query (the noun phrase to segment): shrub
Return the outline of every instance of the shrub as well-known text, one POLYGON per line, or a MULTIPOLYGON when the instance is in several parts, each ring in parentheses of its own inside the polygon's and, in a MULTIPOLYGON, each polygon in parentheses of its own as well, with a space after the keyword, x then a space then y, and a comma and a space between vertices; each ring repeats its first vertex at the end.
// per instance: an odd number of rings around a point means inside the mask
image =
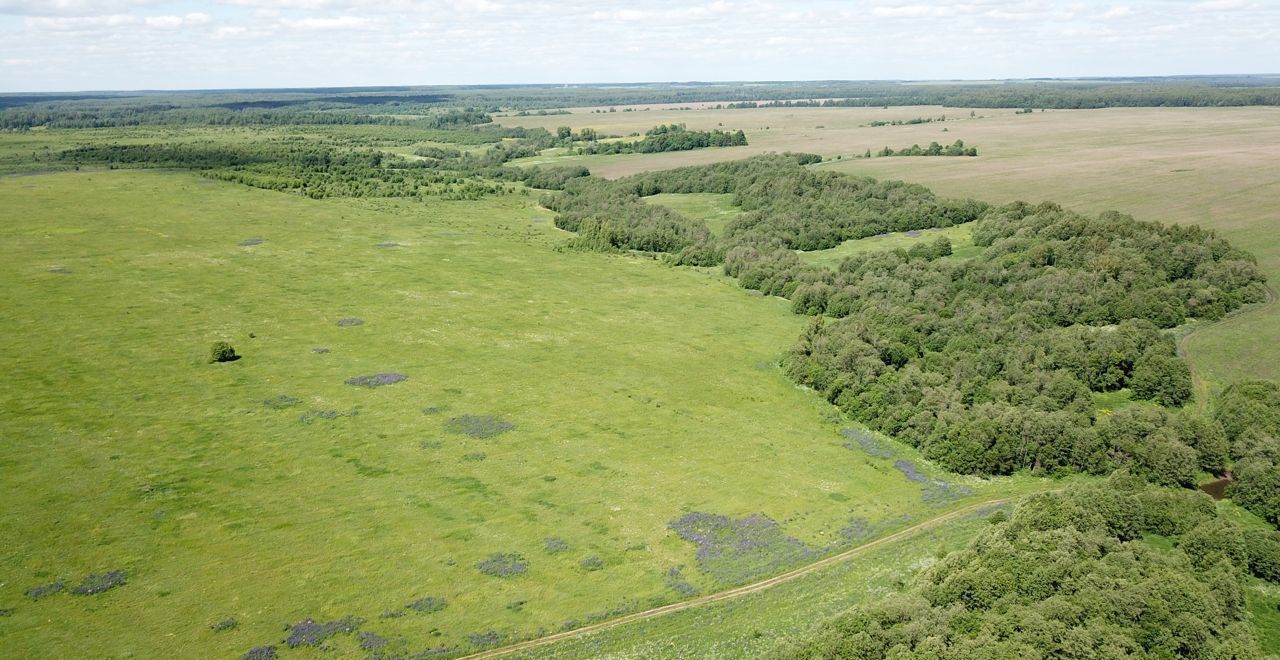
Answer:
POLYGON ((210 354, 210 363, 216 363, 231 362, 239 359, 240 357, 229 343, 224 341, 217 341, 212 344, 210 354))
POLYGON ((580 562, 580 566, 585 570, 590 572, 600 570, 604 568, 604 563, 602 559, 595 555, 584 557, 580 562))
POLYGON ((209 628, 215 632, 223 632, 235 629, 239 626, 239 622, 234 618, 227 618, 211 625, 209 628))

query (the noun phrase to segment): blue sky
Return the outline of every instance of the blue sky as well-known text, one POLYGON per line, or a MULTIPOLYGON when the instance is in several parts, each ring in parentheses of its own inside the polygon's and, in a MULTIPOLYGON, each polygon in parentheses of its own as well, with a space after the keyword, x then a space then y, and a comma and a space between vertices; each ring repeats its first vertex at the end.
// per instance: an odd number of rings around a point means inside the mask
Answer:
POLYGON ((215 2, 148 0, 0 0, 0 91, 25 91, 491 83, 802 79, 949 79, 1280 72, 1280 1, 1274 0, 971 0, 932 3, 915 0, 778 1, 766 0, 669 1, 409 0, 219 0, 215 2))

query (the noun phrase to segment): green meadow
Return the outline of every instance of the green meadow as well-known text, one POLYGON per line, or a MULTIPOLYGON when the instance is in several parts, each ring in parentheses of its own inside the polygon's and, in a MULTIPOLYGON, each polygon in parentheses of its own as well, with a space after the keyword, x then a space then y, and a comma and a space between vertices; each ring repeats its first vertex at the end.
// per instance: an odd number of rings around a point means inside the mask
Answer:
MULTIPOLYGON (((893 456, 874 456, 839 432, 844 426, 827 403, 789 381, 776 364, 805 323, 784 300, 753 296, 715 272, 667 267, 649 259, 570 251, 533 194, 510 194, 473 202, 309 199, 163 171, 95 171, 1 178, 0 197, 7 214, 0 232, 5 379, 0 384, 0 539, 0 647, 10 656, 239 656, 252 647, 283 642, 288 624, 355 617, 397 651, 456 655, 714 591, 787 568, 748 557, 703 571, 696 547, 668 526, 687 514, 713 514, 742 528, 764 529, 806 561, 970 503, 1047 486, 1031 478, 988 480, 948 476, 955 496, 925 501, 929 489, 892 467, 896 457, 919 458, 889 442, 893 456), (69 593, 84 577, 122 571, 128 583, 95 596, 69 593), (214 341, 231 342, 241 359, 209 364, 214 341), (396 373, 380 388, 347 384, 349 378, 396 373), (36 600, 27 590, 61 582, 66 589, 36 600)), ((360 654, 355 635, 336 635, 325 646, 341 655, 360 654)))

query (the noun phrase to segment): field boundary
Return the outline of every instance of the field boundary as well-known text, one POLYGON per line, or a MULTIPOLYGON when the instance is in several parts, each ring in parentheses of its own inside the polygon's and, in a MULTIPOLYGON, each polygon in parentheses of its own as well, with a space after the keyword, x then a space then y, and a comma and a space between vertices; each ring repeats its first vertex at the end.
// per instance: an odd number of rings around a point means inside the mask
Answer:
POLYGON ((765 590, 771 587, 799 578, 816 571, 848 560, 875 548, 912 536, 917 533, 981 509, 1008 503, 1015 498, 1006 497, 981 501, 934 517, 898 531, 828 557, 767 579, 704 596, 622 616, 614 619, 502 647, 464 656, 461 660, 478 660, 486 658, 494 658, 600 631, 614 627, 736 598, 765 590))

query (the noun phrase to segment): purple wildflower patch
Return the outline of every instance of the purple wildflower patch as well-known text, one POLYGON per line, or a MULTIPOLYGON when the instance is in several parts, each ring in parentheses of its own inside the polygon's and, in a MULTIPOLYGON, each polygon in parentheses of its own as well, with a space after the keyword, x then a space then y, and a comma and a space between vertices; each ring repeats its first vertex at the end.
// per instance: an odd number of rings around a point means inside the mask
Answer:
POLYGON ((30 588, 25 592, 27 596, 33 600, 38 600, 59 593, 65 589, 65 584, 61 581, 56 581, 30 588))
POLYGON ((122 571, 117 570, 98 574, 92 574, 86 577, 79 585, 72 589, 71 593, 78 595, 96 595, 123 585, 127 583, 126 574, 122 571))
POLYGON ((844 447, 851 450, 859 448, 864 452, 874 457, 881 458, 891 458, 895 455, 893 449, 885 446, 866 430, 853 428, 842 428, 840 433, 854 442, 843 443, 844 447), (857 448, 853 443, 857 442, 857 448))
POLYGON ((495 577, 507 578, 517 576, 526 572, 528 568, 528 562, 518 553, 496 553, 477 563, 476 567, 481 573, 495 577))
POLYGON ((347 317, 340 319, 336 324, 341 327, 350 327, 362 325, 365 322, 361 319, 356 317, 347 317))
POLYGON ((336 634, 349 634, 355 632, 364 620, 357 617, 349 616, 341 619, 322 624, 318 623, 311 619, 307 619, 294 625, 290 628, 290 634, 284 643, 290 648, 295 648, 301 646, 318 646, 327 638, 336 634))
POLYGON ((441 611, 449 605, 446 599, 432 596, 425 596, 405 605, 405 608, 413 610, 420 613, 431 613, 441 611))
POLYGON ((343 382, 349 385, 370 388, 374 388, 406 381, 408 377, 400 373, 390 372, 354 377, 350 378, 343 382))
POLYGON ((763 514, 754 514, 735 520, 723 515, 693 512, 671 522, 668 526, 682 538, 698 546, 696 556, 699 568, 724 584, 736 584, 779 572, 814 559, 820 552, 785 534, 777 523, 763 514))
POLYGON ((515 429, 515 425, 492 415, 462 415, 448 420, 445 425, 445 430, 475 438, 490 438, 515 429))
POLYGON ((241 657, 242 660, 275 660, 278 656, 274 645, 266 645, 252 648, 241 657))

